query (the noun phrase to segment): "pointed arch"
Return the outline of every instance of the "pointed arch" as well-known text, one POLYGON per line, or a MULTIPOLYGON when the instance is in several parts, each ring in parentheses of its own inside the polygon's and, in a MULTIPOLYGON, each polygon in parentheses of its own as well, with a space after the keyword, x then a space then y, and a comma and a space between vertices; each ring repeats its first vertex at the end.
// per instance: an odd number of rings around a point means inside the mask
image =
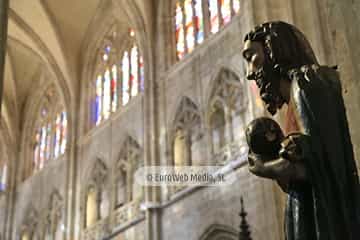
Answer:
POLYGON ((207 97, 206 124, 208 125, 209 133, 208 133, 211 139, 211 154, 220 154, 227 145, 240 140, 243 135, 242 125, 244 124, 241 114, 245 109, 246 105, 245 92, 239 77, 232 70, 222 67, 221 67, 215 76, 211 81, 210 87, 207 93, 207 97))
POLYGON ((85 178, 87 184, 83 187, 82 192, 82 202, 80 208, 82 212, 81 216, 83 221, 81 221, 83 228, 88 228, 95 224, 99 220, 105 217, 108 213, 106 208, 106 204, 108 199, 107 194, 109 193, 106 191, 108 183, 108 178, 109 172, 107 167, 105 163, 99 158, 97 158, 94 163, 90 171, 85 178))
POLYGON ((238 238, 238 236, 237 231, 232 228, 228 226, 216 224, 213 224, 203 233, 199 239, 200 240, 237 240, 238 238))
POLYGON ((48 208, 46 214, 46 220, 43 231, 42 235, 44 236, 44 239, 60 239, 62 233, 60 228, 61 222, 63 218, 64 201, 61 195, 57 189, 54 189, 51 193, 48 202, 48 208))
POLYGON ((172 165, 177 166, 187 166, 200 163, 201 159, 199 150, 201 146, 202 131, 202 127, 201 121, 200 112, 196 104, 188 97, 184 96, 181 99, 175 113, 173 121, 170 128, 170 145, 171 153, 172 165))
POLYGON ((121 148, 116 162, 114 178, 114 187, 115 185, 114 198, 114 208, 119 208, 131 201, 136 200, 143 197, 143 191, 141 187, 139 190, 134 180, 134 174, 137 169, 143 165, 143 156, 142 149, 139 144, 133 137, 127 136, 121 145, 121 148))
MULTIPOLYGON (((68 119, 67 112, 62 101, 61 100, 59 91, 53 83, 49 83, 43 85, 28 102, 28 106, 32 106, 28 110, 25 119, 27 119, 26 127, 23 132, 22 139, 23 156, 22 177, 25 179, 43 168, 48 161, 55 159, 64 154, 66 149, 68 136, 68 119)), ((41 78, 46 78, 46 74, 41 78)))
POLYGON ((124 23, 123 19, 117 19, 116 14, 107 6, 113 4, 110 0, 109 4, 102 3, 99 11, 91 24, 95 26, 97 31, 91 27, 87 35, 92 34, 90 41, 86 42, 86 51, 84 57, 83 80, 84 89, 89 89, 83 96, 84 109, 87 122, 84 127, 84 130, 89 130, 104 120, 108 119, 111 114, 122 109, 135 97, 144 91, 145 78, 144 69, 145 67, 143 54, 140 44, 138 44, 136 32, 130 23, 124 23), (108 16, 104 14, 109 12, 108 16), (104 15, 103 19, 99 17, 104 15))

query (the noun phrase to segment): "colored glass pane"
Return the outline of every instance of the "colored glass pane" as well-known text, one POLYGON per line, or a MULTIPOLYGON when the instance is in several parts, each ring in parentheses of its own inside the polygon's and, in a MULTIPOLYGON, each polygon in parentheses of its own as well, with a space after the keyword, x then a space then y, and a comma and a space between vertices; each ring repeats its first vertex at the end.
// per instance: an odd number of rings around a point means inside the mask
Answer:
POLYGON ((40 152, 40 157, 39 166, 38 164, 37 169, 42 169, 44 164, 46 155, 45 156, 46 150, 46 136, 47 130, 46 132, 46 128, 45 126, 41 128, 41 135, 40 152))
POLYGON ((112 103, 111 104, 112 108, 112 112, 115 112, 117 108, 117 77, 117 66, 114 64, 111 69, 111 99, 112 103))
POLYGON ((61 114, 61 140, 60 153, 63 154, 65 153, 67 141, 67 114, 64 110, 61 114))
POLYGON ((184 56, 185 52, 185 41, 184 36, 183 17, 183 13, 181 7, 180 2, 177 2, 176 5, 176 46, 176 50, 177 58, 180 59, 184 56))
POLYGON ((109 55, 105 53, 104 55, 103 53, 103 60, 106 61, 109 59, 109 55))
POLYGON ((129 35, 132 37, 136 36, 135 35, 135 31, 133 29, 129 29, 129 35))
POLYGON ((36 144, 34 151, 34 159, 33 164, 35 170, 39 164, 39 144, 36 144))
POLYGON ((104 76, 104 80, 103 97, 103 115, 104 119, 107 119, 110 115, 110 111, 111 97, 110 90, 111 92, 110 85, 111 80, 110 77, 110 72, 108 68, 105 72, 104 76))
POLYGON ((221 14, 222 12, 223 24, 225 25, 230 22, 231 18, 231 1, 229 0, 220 0, 221 14))
POLYGON ((96 119, 96 125, 100 123, 101 121, 102 102, 102 76, 101 78, 100 74, 96 80, 96 105, 95 111, 96 119))
POLYGON ((47 133, 46 131, 46 148, 45 153, 46 159, 44 160, 49 160, 51 156, 51 123, 48 123, 46 129, 47 133))
POLYGON ((110 53, 111 49, 111 48, 108 44, 105 48, 105 51, 108 55, 110 53))
POLYGON ((210 29, 211 33, 215 33, 218 32, 219 28, 219 24, 218 7, 218 0, 209 0, 209 4, 210 18, 210 29))
POLYGON ((142 91, 143 93, 144 89, 144 67, 143 58, 140 54, 139 61, 139 66, 140 82, 140 91, 142 91))
POLYGON ((129 78, 130 72, 129 74, 130 68, 129 63, 130 65, 129 56, 129 55, 127 51, 125 51, 123 56, 122 63, 122 104, 125 105, 128 103, 130 97, 129 94, 129 78))
POLYGON ((60 150, 60 146, 61 130, 61 121, 60 114, 57 114, 56 121, 56 127, 54 141, 54 154, 55 158, 59 156, 60 150))
POLYGON ((139 84, 138 83, 139 80, 138 75, 138 51, 136 46, 134 46, 131 50, 131 73, 130 77, 131 85, 131 96, 136 96, 138 93, 139 84))
POLYGON ((0 180, 0 191, 5 191, 6 189, 7 173, 7 166, 6 164, 2 167, 1 171, 0 180))
POLYGON ((201 0, 195 0, 194 5, 195 3, 194 9, 195 7, 195 16, 194 16, 196 32, 196 42, 199 44, 203 42, 204 38, 204 30, 203 17, 202 8, 202 4, 201 0))
POLYGON ((41 132, 38 130, 37 132, 36 130, 35 141, 34 158, 34 162, 33 162, 35 169, 37 165, 38 167, 39 162, 40 158, 39 160, 40 148, 41 132))
POLYGON ((192 0, 185 0, 184 5, 185 14, 186 38, 187 48, 188 52, 192 52, 194 48, 195 44, 194 30, 193 17, 192 0))
POLYGON ((233 9, 235 13, 238 13, 240 8, 240 0, 233 0, 233 9))
POLYGON ((46 108, 42 108, 41 113, 42 117, 45 117, 47 113, 47 109, 46 108))

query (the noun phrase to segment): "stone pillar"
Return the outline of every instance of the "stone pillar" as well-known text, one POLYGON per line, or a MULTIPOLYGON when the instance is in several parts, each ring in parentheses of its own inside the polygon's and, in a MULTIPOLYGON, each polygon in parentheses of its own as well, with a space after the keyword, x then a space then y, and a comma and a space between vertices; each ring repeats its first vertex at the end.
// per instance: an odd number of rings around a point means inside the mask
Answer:
POLYGON ((0 109, 1 111, 1 106, 3 91, 4 76, 5 62, 6 47, 7 33, 8 12, 9 4, 9 0, 0 0, 0 109))

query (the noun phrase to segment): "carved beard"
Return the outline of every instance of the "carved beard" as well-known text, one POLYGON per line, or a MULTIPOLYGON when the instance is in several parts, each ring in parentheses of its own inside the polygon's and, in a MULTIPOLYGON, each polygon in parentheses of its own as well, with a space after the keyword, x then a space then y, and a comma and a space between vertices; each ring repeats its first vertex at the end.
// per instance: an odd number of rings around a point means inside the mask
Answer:
POLYGON ((280 80, 282 77, 278 65, 273 65, 270 61, 266 59, 263 67, 254 73, 253 76, 250 76, 249 79, 255 80, 256 83, 260 91, 261 100, 262 99, 266 105, 267 110, 270 114, 274 115, 277 111, 285 102, 283 98, 280 93, 280 80))

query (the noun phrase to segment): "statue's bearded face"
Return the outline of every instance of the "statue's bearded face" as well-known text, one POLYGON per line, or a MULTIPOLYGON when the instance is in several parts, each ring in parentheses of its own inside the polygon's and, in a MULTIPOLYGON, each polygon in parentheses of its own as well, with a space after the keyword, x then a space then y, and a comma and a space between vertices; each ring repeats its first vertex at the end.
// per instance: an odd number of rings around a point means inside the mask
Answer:
POLYGON ((244 45, 243 54, 247 64, 247 71, 246 76, 248 80, 254 80, 256 83, 260 91, 260 95, 266 106, 266 108, 273 116, 281 106, 285 103, 284 99, 281 94, 280 89, 281 76, 279 72, 271 62, 269 59, 269 56, 265 55, 264 49, 263 45, 259 42, 247 40, 244 45))

